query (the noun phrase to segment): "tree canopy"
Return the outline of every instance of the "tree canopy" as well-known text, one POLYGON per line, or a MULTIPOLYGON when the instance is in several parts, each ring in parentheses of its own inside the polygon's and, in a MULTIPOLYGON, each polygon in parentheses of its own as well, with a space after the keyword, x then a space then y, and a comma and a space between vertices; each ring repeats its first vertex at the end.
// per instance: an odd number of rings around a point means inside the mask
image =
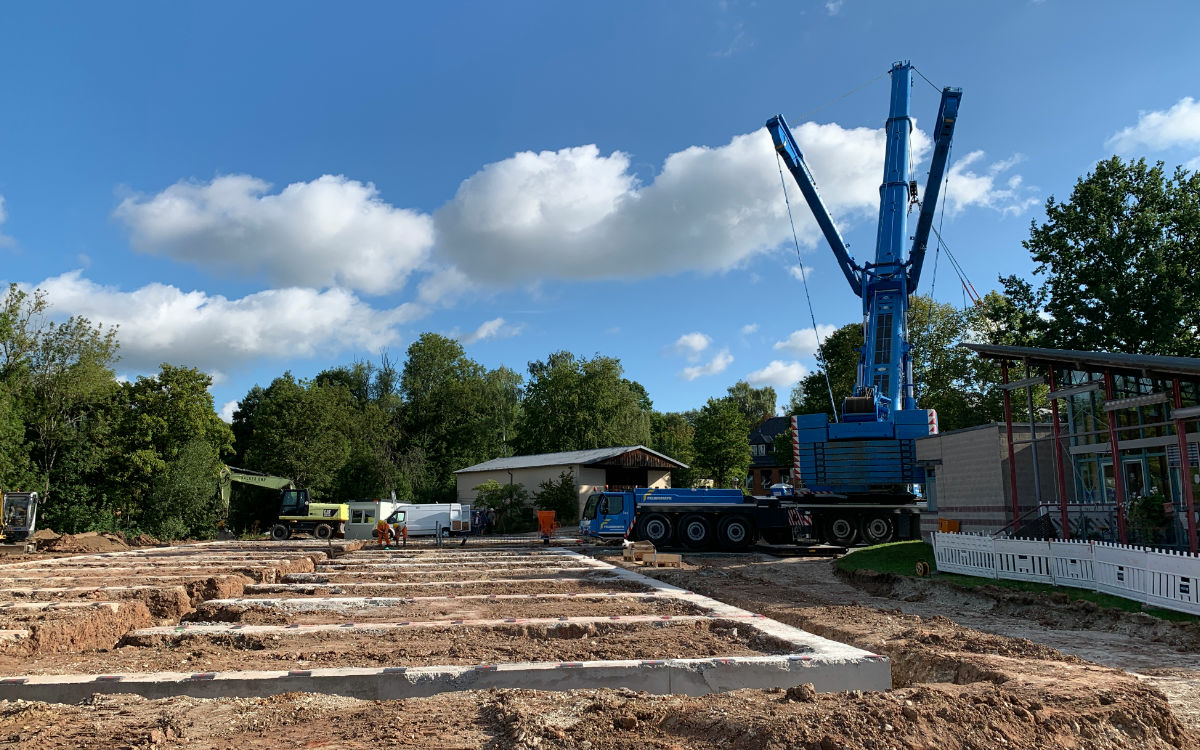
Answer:
POLYGON ((1009 280, 1010 291, 1018 291, 1028 337, 1043 347, 1200 357, 1200 237, 1200 172, 1190 172, 1180 167, 1169 173, 1161 162, 1149 167, 1144 159, 1127 162, 1115 157, 1101 162, 1077 182, 1068 201, 1058 202, 1052 197, 1045 202, 1045 222, 1031 221, 1030 238, 1022 243, 1036 263, 1035 274, 1043 279, 1037 288, 1009 280))
POLYGON ((623 377, 624 371, 619 359, 597 355, 591 359, 579 358, 567 351, 552 353, 545 361, 529 362, 529 378, 514 444, 519 454, 532 454, 650 443, 650 420, 651 404, 644 387, 623 377))

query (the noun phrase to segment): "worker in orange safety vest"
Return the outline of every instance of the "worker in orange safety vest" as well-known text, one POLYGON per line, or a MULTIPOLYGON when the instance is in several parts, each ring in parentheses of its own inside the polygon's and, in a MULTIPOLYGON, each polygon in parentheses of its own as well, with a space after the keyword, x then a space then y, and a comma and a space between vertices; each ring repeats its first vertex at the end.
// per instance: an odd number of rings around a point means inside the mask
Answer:
POLYGON ((385 520, 380 520, 377 524, 375 535, 377 536, 379 546, 385 549, 388 548, 389 539, 392 538, 392 530, 385 520))

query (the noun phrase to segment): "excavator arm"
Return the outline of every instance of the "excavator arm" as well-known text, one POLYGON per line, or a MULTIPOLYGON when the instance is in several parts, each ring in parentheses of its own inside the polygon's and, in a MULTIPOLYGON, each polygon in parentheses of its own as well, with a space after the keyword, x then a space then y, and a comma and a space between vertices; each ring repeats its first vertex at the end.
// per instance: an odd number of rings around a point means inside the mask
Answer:
POLYGON ((222 505, 226 512, 228 511, 232 483, 237 482, 270 489, 296 489, 295 481, 287 478, 269 475, 259 472, 229 466, 221 464, 219 471, 219 493, 222 505))

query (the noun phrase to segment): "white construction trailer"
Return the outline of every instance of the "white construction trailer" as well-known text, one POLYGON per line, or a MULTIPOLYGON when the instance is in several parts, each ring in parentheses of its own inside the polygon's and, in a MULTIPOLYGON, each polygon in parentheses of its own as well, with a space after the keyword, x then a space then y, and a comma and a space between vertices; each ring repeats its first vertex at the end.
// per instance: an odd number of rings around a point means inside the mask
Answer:
POLYGON ((471 506, 458 503, 421 504, 396 502, 389 500, 377 500, 348 502, 350 510, 350 519, 346 526, 345 539, 372 539, 378 521, 385 520, 390 524, 399 523, 408 527, 408 536, 432 536, 438 534, 459 536, 471 533, 471 506))

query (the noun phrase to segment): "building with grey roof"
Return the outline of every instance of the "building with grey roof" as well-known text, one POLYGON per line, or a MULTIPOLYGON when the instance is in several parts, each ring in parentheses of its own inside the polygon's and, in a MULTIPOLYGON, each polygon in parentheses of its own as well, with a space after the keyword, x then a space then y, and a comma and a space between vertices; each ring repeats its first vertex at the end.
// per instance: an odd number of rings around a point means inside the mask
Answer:
POLYGON ((547 480, 557 480, 564 471, 572 471, 579 493, 581 510, 588 496, 597 489, 624 489, 638 487, 669 488, 671 469, 688 468, 684 463, 640 445, 497 458, 456 471, 458 502, 471 504, 476 498, 476 487, 490 480, 505 484, 521 484, 531 493, 537 491, 540 483, 547 480))

